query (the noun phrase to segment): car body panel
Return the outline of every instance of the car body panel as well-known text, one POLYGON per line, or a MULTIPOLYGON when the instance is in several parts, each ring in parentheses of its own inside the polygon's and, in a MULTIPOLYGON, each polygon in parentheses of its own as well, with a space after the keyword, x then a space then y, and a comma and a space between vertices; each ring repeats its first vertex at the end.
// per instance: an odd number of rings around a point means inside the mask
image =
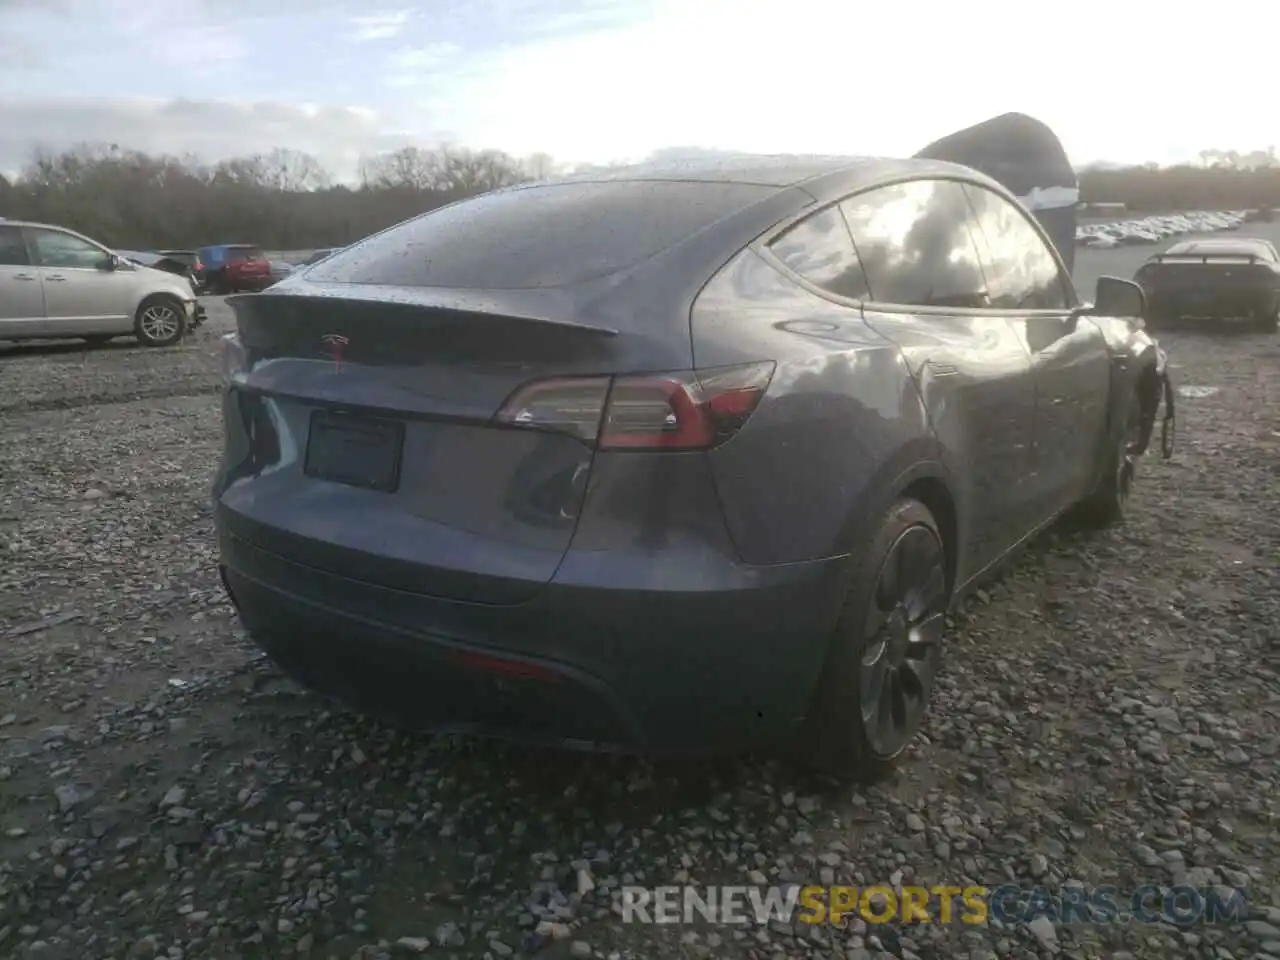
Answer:
POLYGON ((0 339, 6 339, 12 336, 28 336, 36 334, 43 326, 45 319, 45 307, 42 280, 38 271, 33 268, 13 265, 0 265, 0 324, 4 325, 0 333, 0 339))
POLYGON ((30 335, 43 324, 45 315, 43 287, 39 271, 33 264, 21 226, 9 223, 0 223, 0 339, 30 335))
POLYGON ((698 367, 716 367, 769 357, 779 364, 766 396, 746 426, 730 442, 710 453, 719 496, 735 543, 746 563, 786 563, 848 554, 858 543, 856 518, 848 515, 870 500, 883 500, 887 491, 873 489, 873 480, 897 480, 897 475, 876 478, 873 470, 905 448, 910 451, 902 470, 922 461, 940 463, 941 456, 901 348, 864 321, 861 309, 824 300, 783 275, 753 248, 740 253, 702 292, 692 316, 694 354, 698 367), (843 422, 843 442, 833 443, 832 426, 843 422))

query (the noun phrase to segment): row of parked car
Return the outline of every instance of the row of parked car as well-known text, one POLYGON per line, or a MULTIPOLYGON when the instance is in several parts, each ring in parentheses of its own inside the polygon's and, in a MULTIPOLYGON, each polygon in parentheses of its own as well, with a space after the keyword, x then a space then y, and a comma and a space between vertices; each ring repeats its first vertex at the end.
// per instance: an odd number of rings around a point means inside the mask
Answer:
POLYGON ((1102 224, 1084 224, 1077 229, 1076 244, 1090 248, 1112 248, 1125 245, 1156 244, 1171 237, 1236 230, 1248 215, 1247 211, 1194 211, 1179 214, 1159 215, 1102 224))
POLYGON ((146 266, 188 276, 197 294, 221 295, 262 290, 300 268, 317 262, 336 252, 336 248, 319 249, 301 264, 293 264, 280 260, 270 260, 258 246, 245 244, 224 244, 184 250, 118 251, 122 256, 146 266))
POLYGON ((0 218, 0 341, 76 338, 99 344, 120 336, 132 336, 147 346, 162 347, 177 343, 207 317, 198 295, 259 291, 304 265, 318 262, 336 250, 317 250, 301 265, 270 261, 258 246, 247 244, 210 245, 195 249, 115 250, 93 239, 58 225, 0 218))

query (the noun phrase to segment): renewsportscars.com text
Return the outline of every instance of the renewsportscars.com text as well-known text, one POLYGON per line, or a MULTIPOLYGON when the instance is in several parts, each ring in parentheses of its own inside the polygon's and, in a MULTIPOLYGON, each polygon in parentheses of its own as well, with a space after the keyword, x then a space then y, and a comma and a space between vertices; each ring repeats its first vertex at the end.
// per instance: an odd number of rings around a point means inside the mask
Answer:
POLYGON ((785 887, 733 886, 696 886, 623 887, 618 906, 623 922, 670 924, 697 922, 764 925, 772 921, 839 924, 854 916, 872 925, 891 922, 983 925, 993 920, 1005 925, 1030 922, 1039 917, 1066 924, 1161 923, 1188 926, 1246 920, 1250 911, 1244 892, 1235 888, 1149 885, 1130 890, 1109 886, 1068 886, 1055 890, 1040 886, 1005 885, 993 888, 982 886, 841 886, 793 885, 785 887))

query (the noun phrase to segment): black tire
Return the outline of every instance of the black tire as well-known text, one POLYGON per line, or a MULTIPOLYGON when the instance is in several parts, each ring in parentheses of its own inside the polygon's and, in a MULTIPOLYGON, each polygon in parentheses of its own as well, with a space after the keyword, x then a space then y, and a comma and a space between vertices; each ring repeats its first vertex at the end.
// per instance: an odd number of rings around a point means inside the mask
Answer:
POLYGON ((1141 421, 1141 395, 1134 389, 1126 400, 1118 435, 1111 440, 1104 463, 1103 472, 1094 490, 1078 504, 1074 512, 1078 526, 1084 529, 1103 529, 1118 525, 1124 521, 1136 476, 1137 453, 1133 452, 1140 437, 1141 421))
POLYGON ((899 499, 889 508, 858 560, 797 750, 802 764, 811 770, 843 780, 873 782, 885 776, 917 734, 927 708, 940 661, 949 594, 944 543, 932 513, 917 500, 899 499), (877 696, 874 677, 880 676, 877 696))
POLYGON ((149 297, 139 305, 135 318, 135 335, 142 344, 149 347, 164 347, 172 345, 181 340, 186 331, 186 314, 184 304, 175 297, 161 294, 149 297))

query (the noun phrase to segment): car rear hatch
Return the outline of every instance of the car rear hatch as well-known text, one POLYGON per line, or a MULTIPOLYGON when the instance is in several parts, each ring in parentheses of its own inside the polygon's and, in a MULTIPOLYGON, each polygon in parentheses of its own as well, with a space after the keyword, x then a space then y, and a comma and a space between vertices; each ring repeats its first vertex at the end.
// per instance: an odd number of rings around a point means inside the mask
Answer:
MULTIPOLYGON (((571 541, 595 453, 586 436, 600 420, 609 371, 687 367, 689 358, 655 349, 644 336, 552 319, 567 308, 546 292, 496 294, 400 291, 409 302, 387 301, 385 289, 343 289, 342 297, 258 295, 235 304, 246 368, 227 396, 233 413, 241 419, 251 452, 220 498, 228 529, 262 548, 332 572, 412 592, 480 603, 516 603, 529 598, 551 579, 571 541), (559 430, 524 430, 499 415, 525 384, 556 377, 583 377, 581 393, 561 392, 557 409, 568 410, 559 430)), ((515 401, 530 417, 547 398, 515 401)))
MULTIPOLYGON (((231 298, 243 353, 228 396, 250 447, 239 466, 231 466, 219 497, 226 528, 265 549, 341 575, 431 596, 478 603, 515 604, 532 598, 553 578, 573 538, 597 449, 674 449, 708 426, 698 405, 673 413, 671 404, 708 395, 688 382, 693 363, 686 288, 672 276, 689 268, 688 239, 775 190, 730 183, 617 183, 545 185, 487 195, 417 218, 344 250, 260 294, 231 298)), ((731 406, 737 379, 715 384, 731 406)))
POLYGON ((1142 286, 1153 309, 1173 307, 1193 312, 1198 309, 1220 312, 1224 309, 1249 309, 1275 293, 1277 280, 1275 271, 1257 257, 1245 254, 1187 254, 1159 254, 1140 269, 1134 279, 1142 286))

